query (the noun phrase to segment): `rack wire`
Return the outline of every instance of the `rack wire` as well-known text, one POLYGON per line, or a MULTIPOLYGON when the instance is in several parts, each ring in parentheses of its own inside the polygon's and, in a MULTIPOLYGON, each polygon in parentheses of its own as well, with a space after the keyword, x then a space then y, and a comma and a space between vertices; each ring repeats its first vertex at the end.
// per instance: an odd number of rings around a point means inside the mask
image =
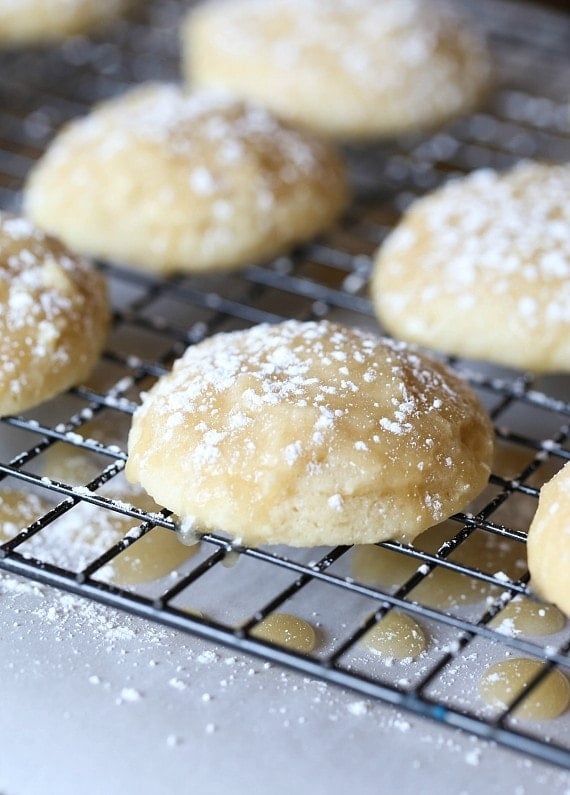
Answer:
MULTIPOLYGON (((389 144, 346 150, 356 199, 341 225, 332 234, 285 256, 226 277, 179 276, 164 280, 101 261, 114 301, 114 329, 102 362, 91 381, 22 416, 0 420, 0 496, 15 492, 26 508, 15 532, 3 540, 0 568, 281 664, 488 739, 570 769, 569 716, 535 724, 512 715, 521 698, 505 709, 490 710, 479 698, 475 685, 488 661, 502 659, 507 652, 545 663, 531 687, 539 684, 551 669, 569 672, 570 632, 567 627, 546 638, 506 634, 495 625, 512 598, 529 594, 524 554, 526 531, 542 484, 570 458, 569 378, 539 377, 457 359, 449 362, 471 382, 493 418, 501 451, 487 490, 468 513, 457 514, 448 522, 445 542, 427 549, 390 542, 381 545, 396 566, 408 565, 398 582, 376 582, 355 565, 359 552, 346 547, 312 550, 234 547, 223 534, 204 534, 198 553, 151 583, 120 585, 102 576, 107 567, 158 528, 176 529, 169 513, 140 503, 120 478, 126 459, 126 431, 140 395, 186 347, 214 333, 287 318, 324 318, 376 329, 367 289, 372 254, 410 201, 452 176, 483 166, 506 167, 526 156, 564 162, 570 157, 570 108, 567 87, 570 76, 570 18, 505 0, 480 0, 476 7, 495 51, 499 85, 487 108, 429 136, 409 135, 389 144), (432 640, 421 661, 391 666, 363 651, 358 641, 383 615, 395 608, 419 620, 432 640), (314 653, 302 654, 256 637, 252 630, 270 613, 283 609, 308 617, 319 616, 321 642, 314 653), (66 559, 49 552, 57 529, 81 510, 80 524, 122 521, 128 532, 66 559), (422 587, 442 576, 479 598, 444 602, 420 597, 422 587), (477 539, 488 549, 487 562, 461 554, 477 539)), ((178 73, 177 28, 184 4, 176 0, 159 0, 136 7, 131 17, 93 39, 74 39, 55 49, 2 52, 0 75, 0 207, 18 210, 24 177, 60 125, 97 101, 148 78, 175 79, 178 73)))

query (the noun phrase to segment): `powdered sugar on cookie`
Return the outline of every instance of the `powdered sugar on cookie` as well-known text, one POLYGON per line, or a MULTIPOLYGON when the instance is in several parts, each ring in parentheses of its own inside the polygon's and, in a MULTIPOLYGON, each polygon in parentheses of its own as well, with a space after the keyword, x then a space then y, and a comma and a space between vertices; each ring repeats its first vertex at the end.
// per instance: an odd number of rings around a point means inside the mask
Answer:
POLYGON ((0 396, 0 414, 24 408, 47 397, 74 382, 73 370, 77 368, 78 378, 84 377, 102 343, 107 325, 108 313, 104 283, 88 262, 76 257, 55 240, 45 235, 26 219, 2 213, 0 217, 0 396), (59 374, 62 384, 57 387, 52 382, 59 374), (86 336, 83 340, 77 338, 81 332, 86 336))
POLYGON ((283 116, 324 133, 352 137, 393 134, 406 129, 437 123, 475 104, 489 82, 490 62, 483 40, 445 5, 429 0, 337 0, 330 2, 316 0, 219 0, 190 11, 183 35, 186 78, 195 86, 226 86, 240 96, 255 100, 283 116))
POLYGON ((570 370, 570 167, 525 162, 505 174, 486 169, 454 181, 414 204, 378 253, 372 290, 378 312, 387 329, 406 339, 446 351, 536 370, 570 370))
POLYGON ((172 83, 148 83, 95 107, 86 117, 73 121, 61 131, 30 175, 25 196, 26 210, 39 225, 58 234, 78 251, 160 272, 204 270, 243 266, 251 260, 271 256, 322 231, 335 221, 348 200, 345 167, 334 147, 273 117, 267 111, 239 101, 225 93, 207 91, 188 94, 172 83), (108 176, 104 184, 99 177, 102 171, 108 176))
POLYGON ((470 389, 444 367, 397 343, 323 321, 303 323, 291 320, 275 326, 262 325, 243 332, 222 334, 191 348, 150 392, 137 413, 130 436, 127 476, 142 483, 159 502, 182 516, 196 516, 199 523, 232 532, 232 524, 243 523, 236 535, 247 538, 282 536, 283 542, 300 543, 293 525, 312 524, 305 545, 316 535, 322 544, 336 533, 326 525, 340 524, 346 543, 363 532, 404 537, 413 535, 416 528, 442 519, 450 500, 455 505, 457 489, 462 498, 487 478, 491 429, 470 389), (230 524, 206 516, 218 500, 234 506, 230 524), (179 501, 171 491, 174 481, 187 482, 179 501), (359 522, 365 512, 364 527, 350 531, 351 513, 359 522), (274 517, 290 505, 286 528, 274 517), (392 521, 406 526, 387 529, 383 524, 392 521))

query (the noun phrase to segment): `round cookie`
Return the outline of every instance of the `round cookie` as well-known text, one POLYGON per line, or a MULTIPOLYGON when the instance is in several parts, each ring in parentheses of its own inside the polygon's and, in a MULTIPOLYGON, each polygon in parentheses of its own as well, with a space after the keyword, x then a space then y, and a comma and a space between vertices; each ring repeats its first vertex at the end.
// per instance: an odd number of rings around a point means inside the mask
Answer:
POLYGON ((527 544, 528 565, 531 576, 531 587, 541 598, 554 603, 570 617, 570 463, 569 463, 542 487, 537 511, 529 529, 527 544))
POLYGON ((55 239, 44 234, 26 219, 0 212, 0 416, 17 413, 52 397, 86 378, 98 359, 106 337, 110 317, 105 280, 86 261, 74 255, 55 239))
POLYGON ((491 425, 472 389, 442 365, 391 341, 325 321, 304 323, 292 320, 273 326, 265 325, 213 337, 187 350, 171 371, 154 385, 135 414, 129 437, 128 479, 139 482, 160 503, 182 518, 182 527, 220 530, 249 543, 309 546, 376 542, 392 538, 410 541, 420 532, 464 507, 487 484, 493 445, 491 425))
POLYGON ((5 45, 16 46, 54 42, 67 37, 85 33, 120 16, 129 4, 131 0, 0 0, 0 46, 5 45))
POLYGON ((277 114, 323 134, 344 139, 366 139, 392 136, 406 131, 435 127, 479 105, 490 84, 490 58, 483 40, 448 8, 435 0, 244 0, 220 0, 204 4, 189 12, 182 31, 184 73, 187 81, 195 87, 225 87, 245 98, 262 104, 277 114))
POLYGON ((347 202, 346 170, 335 148, 278 121, 265 111, 210 91, 187 96, 177 85, 148 84, 96 107, 90 115, 65 127, 33 171, 26 188, 25 204, 28 214, 42 227, 57 234, 77 251, 159 272, 200 271, 238 267, 274 255, 321 232, 335 222, 347 202))
POLYGON ((378 318, 385 329, 406 340, 452 354, 540 372, 570 371, 570 166, 526 162, 503 174, 484 169, 452 182, 413 204, 376 254, 371 290, 378 318))

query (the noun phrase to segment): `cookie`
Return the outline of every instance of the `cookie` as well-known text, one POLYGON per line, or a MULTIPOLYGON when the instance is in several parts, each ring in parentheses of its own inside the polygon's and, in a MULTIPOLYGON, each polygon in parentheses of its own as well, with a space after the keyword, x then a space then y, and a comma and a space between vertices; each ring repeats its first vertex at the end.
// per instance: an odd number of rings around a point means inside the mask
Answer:
POLYGON ((355 140, 393 136, 406 131, 436 127, 478 106, 489 89, 491 72, 490 57, 483 40, 447 7, 434 0, 221 0, 206 3, 189 12, 182 31, 184 75, 193 87, 224 87, 249 100, 262 104, 281 116, 327 136, 355 140))
POLYGON ((78 251, 160 273, 204 271, 233 268, 270 257, 318 234, 336 221, 347 201, 347 173, 335 148, 274 118, 266 111, 209 91, 187 96, 178 86, 167 84, 149 84, 100 105, 87 116, 66 126, 31 174, 25 193, 26 212, 43 228, 58 235, 78 251))
POLYGON ((538 508, 530 526, 527 541, 528 565, 531 576, 531 588, 542 598, 556 605, 570 617, 570 462, 542 487, 540 494, 538 508))
POLYGON ((455 355, 538 372, 570 371, 570 166, 526 162, 503 174, 484 169, 448 184, 413 204, 376 254, 371 291, 378 317, 384 329, 403 339, 455 355))
POLYGON ((99 358, 107 333, 110 315, 105 280, 87 261, 74 255, 55 239, 38 230, 29 220, 0 212, 0 416, 20 412, 44 401, 85 379, 99 358))
POLYGON ((156 501, 180 516, 183 528, 223 531, 250 544, 285 544, 302 547, 373 542, 394 538, 409 542, 425 529, 463 508, 487 484, 493 447, 491 425, 476 396, 465 383, 439 363, 394 342, 325 321, 304 323, 292 320, 276 325, 262 325, 243 331, 217 335, 188 349, 172 370, 154 385, 135 414, 129 437, 128 480, 141 483, 156 501))
POLYGON ((6 45, 13 46, 49 43, 56 42, 67 37, 87 33, 96 28, 119 17, 129 5, 130 0, 0 0, 0 46, 6 45))

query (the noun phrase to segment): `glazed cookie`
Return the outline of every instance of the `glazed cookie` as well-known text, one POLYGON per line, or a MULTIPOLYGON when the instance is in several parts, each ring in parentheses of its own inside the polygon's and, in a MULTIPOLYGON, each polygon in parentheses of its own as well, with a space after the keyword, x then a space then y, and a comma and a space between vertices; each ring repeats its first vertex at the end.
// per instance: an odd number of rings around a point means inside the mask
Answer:
POLYGON ((0 0, 0 46, 5 45, 13 46, 46 43, 57 41, 66 37, 85 33, 120 16, 129 4, 131 0, 0 0))
POLYGON ((389 340, 324 321, 303 323, 291 320, 274 326, 263 325, 214 337, 188 349, 170 373, 155 384, 136 413, 129 437, 128 479, 139 482, 160 503, 182 518, 182 527, 221 530, 248 543, 305 546, 375 542, 393 538, 410 541, 423 530, 464 507, 487 483, 493 446, 491 425, 472 389, 442 365, 389 340))
POLYGON ((231 268, 272 256, 319 233, 335 222, 347 202, 347 182, 343 163, 334 148, 273 118, 265 111, 211 92, 188 95, 172 84, 149 84, 98 106, 90 115, 67 126, 32 173, 25 196, 26 211, 42 228, 55 233, 78 251, 159 272, 196 271, 231 268))
POLYGON ((92 269, 88 262, 70 253, 62 244, 37 229, 26 219, 0 212, 0 416, 19 412, 48 399, 86 378, 99 357, 106 337, 109 319, 106 285, 101 275, 92 269))
POLYGON ((347 139, 388 137, 411 130, 435 127, 477 106, 490 87, 490 58, 484 42, 448 9, 436 0, 307 0, 220 0, 202 5, 189 13, 182 32, 185 77, 195 87, 225 87, 245 98, 268 107, 277 114, 325 135, 347 139))
POLYGON ((452 182, 414 204, 378 251, 372 281, 372 295, 379 320, 384 328, 403 339, 456 355, 539 372, 570 371, 570 166, 523 163, 507 173, 482 170, 452 182))
POLYGON ((531 575, 531 586, 538 595, 554 603, 570 617, 570 462, 542 487, 537 511, 529 529, 527 542, 528 564, 531 575))

